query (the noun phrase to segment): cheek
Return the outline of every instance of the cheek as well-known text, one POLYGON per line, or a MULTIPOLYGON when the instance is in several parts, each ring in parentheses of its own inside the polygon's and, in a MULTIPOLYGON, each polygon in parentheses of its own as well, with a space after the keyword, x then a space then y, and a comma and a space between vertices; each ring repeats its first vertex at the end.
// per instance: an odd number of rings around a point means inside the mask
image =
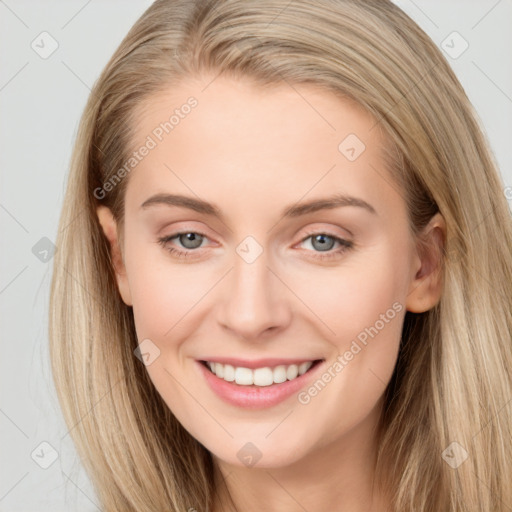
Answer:
POLYGON ((318 385, 319 393, 314 389, 304 395, 302 403, 308 403, 309 412, 329 423, 332 419, 326 411, 331 407, 335 410, 343 410, 345 423, 334 428, 348 428, 367 414, 374 406, 384 391, 393 373, 398 353, 405 310, 406 277, 404 273, 404 262, 390 249, 380 251, 369 259, 328 272, 316 272, 313 279, 304 282, 296 281, 295 290, 300 297, 307 297, 307 303, 313 311, 316 325, 322 326, 321 334, 331 347, 325 378, 326 386, 318 385))
POLYGON ((133 310, 138 337, 161 340, 175 333, 174 330, 186 324, 186 315, 197 306, 212 285, 212 277, 208 271, 199 272, 190 265, 173 262, 168 259, 164 249, 155 249, 138 250, 134 247, 129 257, 127 252, 126 266, 133 305, 133 310))
POLYGON ((394 319, 397 309, 405 309, 402 304, 405 300, 404 291, 406 287, 405 263, 394 255, 392 250, 383 249, 363 259, 354 258, 345 265, 341 264, 339 268, 323 269, 298 276, 288 276, 287 282, 293 283, 294 292, 301 297, 310 309, 312 314, 311 319, 317 325, 323 324, 322 334, 337 348, 341 350, 361 333, 379 321, 382 315, 394 319), (393 309, 393 303, 397 303, 401 306, 393 309))

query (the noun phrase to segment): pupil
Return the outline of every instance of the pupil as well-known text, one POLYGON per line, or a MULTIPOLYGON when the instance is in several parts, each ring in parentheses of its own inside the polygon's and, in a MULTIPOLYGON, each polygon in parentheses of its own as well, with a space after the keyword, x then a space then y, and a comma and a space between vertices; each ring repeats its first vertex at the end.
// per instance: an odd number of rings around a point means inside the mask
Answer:
POLYGON ((321 244, 318 248, 322 251, 331 249, 334 242, 330 236, 322 234, 318 235, 314 238, 314 242, 318 242, 321 244), (326 237, 328 239, 330 238, 333 242, 329 245, 326 241, 326 237))
POLYGON ((198 235, 194 233, 186 233, 185 235, 181 235, 185 237, 185 243, 182 242, 185 247, 190 249, 197 248, 201 243, 200 236, 196 236, 198 235), (192 245, 187 245, 190 243, 192 245))

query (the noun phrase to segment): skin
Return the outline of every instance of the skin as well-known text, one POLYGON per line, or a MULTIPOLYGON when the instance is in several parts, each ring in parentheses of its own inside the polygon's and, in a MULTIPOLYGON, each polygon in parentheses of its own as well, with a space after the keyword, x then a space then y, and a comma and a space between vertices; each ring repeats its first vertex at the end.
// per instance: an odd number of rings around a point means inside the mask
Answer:
MULTIPOLYGON (((183 426, 213 454, 219 480, 224 480, 239 511, 343 510, 349 512, 386 510, 390 500, 372 484, 375 455, 375 431, 383 403, 383 394, 395 367, 405 311, 422 312, 432 308, 440 299, 441 288, 438 253, 447 228, 438 213, 424 230, 427 250, 420 250, 409 229, 405 200, 385 168, 381 149, 387 142, 371 117, 356 105, 314 85, 280 85, 266 90, 245 80, 222 77, 190 80, 149 99, 138 111, 134 149, 176 108, 193 95, 199 103, 130 173, 125 198, 125 232, 121 246, 116 223, 107 207, 98 207, 98 217, 111 248, 120 293, 124 302, 132 307, 139 341, 149 338, 161 353, 147 368, 153 384, 183 426), (197 371, 195 360, 215 356, 235 356, 248 359, 271 357, 325 358, 327 366, 347 351, 358 334, 374 324, 395 302, 403 307, 308 404, 299 404, 296 395, 275 406, 257 411, 238 408, 217 398, 197 371), (356 205, 327 209, 288 219, 280 215, 285 206, 329 196, 335 191, 363 199, 374 207, 376 215, 356 205), (141 204, 156 193, 181 194, 215 203, 222 212, 223 220, 182 207, 155 205, 141 210, 141 204), (185 231, 206 234, 194 257, 179 259, 166 249, 172 247, 187 252, 187 238, 175 238, 163 247, 157 238, 185 231), (367 147, 355 161, 349 161, 337 148, 348 134, 355 134, 367 147), (264 252, 250 265, 235 250, 247 236, 252 236, 264 252), (253 443, 263 455, 254 467, 246 467, 236 455, 247 442, 253 443), (323 233, 353 242, 353 247, 337 254, 340 245, 328 237, 328 251, 322 251, 311 235, 323 233), (328 252, 335 256, 325 262, 316 257, 328 252)), ((215 510, 230 510, 222 485, 215 510)))

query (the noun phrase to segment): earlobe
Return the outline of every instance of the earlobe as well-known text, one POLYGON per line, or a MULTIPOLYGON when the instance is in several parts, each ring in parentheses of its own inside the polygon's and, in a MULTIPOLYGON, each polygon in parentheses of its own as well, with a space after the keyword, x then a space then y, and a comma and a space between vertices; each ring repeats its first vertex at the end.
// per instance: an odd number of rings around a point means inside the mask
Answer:
POLYGON ((120 246, 117 227, 117 223, 111 211, 108 207, 101 205, 96 209, 99 222, 103 231, 109 243, 112 263, 119 291, 123 301, 127 305, 132 306, 131 294, 120 246))
POLYGON ((417 244, 417 255, 416 262, 421 262, 410 284, 406 302, 406 309, 414 313, 421 313, 431 309, 440 301, 442 290, 442 276, 443 252, 446 236, 446 227, 444 219, 440 213, 436 213, 432 218, 421 234, 421 238, 417 244))

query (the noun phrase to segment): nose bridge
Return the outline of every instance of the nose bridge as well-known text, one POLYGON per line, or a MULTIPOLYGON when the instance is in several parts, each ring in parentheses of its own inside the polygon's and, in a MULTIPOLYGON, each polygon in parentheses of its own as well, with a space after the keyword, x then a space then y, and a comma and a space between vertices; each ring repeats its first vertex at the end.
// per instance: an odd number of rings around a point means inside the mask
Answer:
POLYGON ((269 262, 268 252, 252 237, 248 237, 237 246, 233 262, 233 269, 229 277, 229 285, 225 294, 222 299, 222 312, 220 320, 222 324, 244 339, 256 339, 261 337, 265 331, 282 327, 289 321, 290 312, 286 300, 285 291, 282 284, 269 267, 269 262))

